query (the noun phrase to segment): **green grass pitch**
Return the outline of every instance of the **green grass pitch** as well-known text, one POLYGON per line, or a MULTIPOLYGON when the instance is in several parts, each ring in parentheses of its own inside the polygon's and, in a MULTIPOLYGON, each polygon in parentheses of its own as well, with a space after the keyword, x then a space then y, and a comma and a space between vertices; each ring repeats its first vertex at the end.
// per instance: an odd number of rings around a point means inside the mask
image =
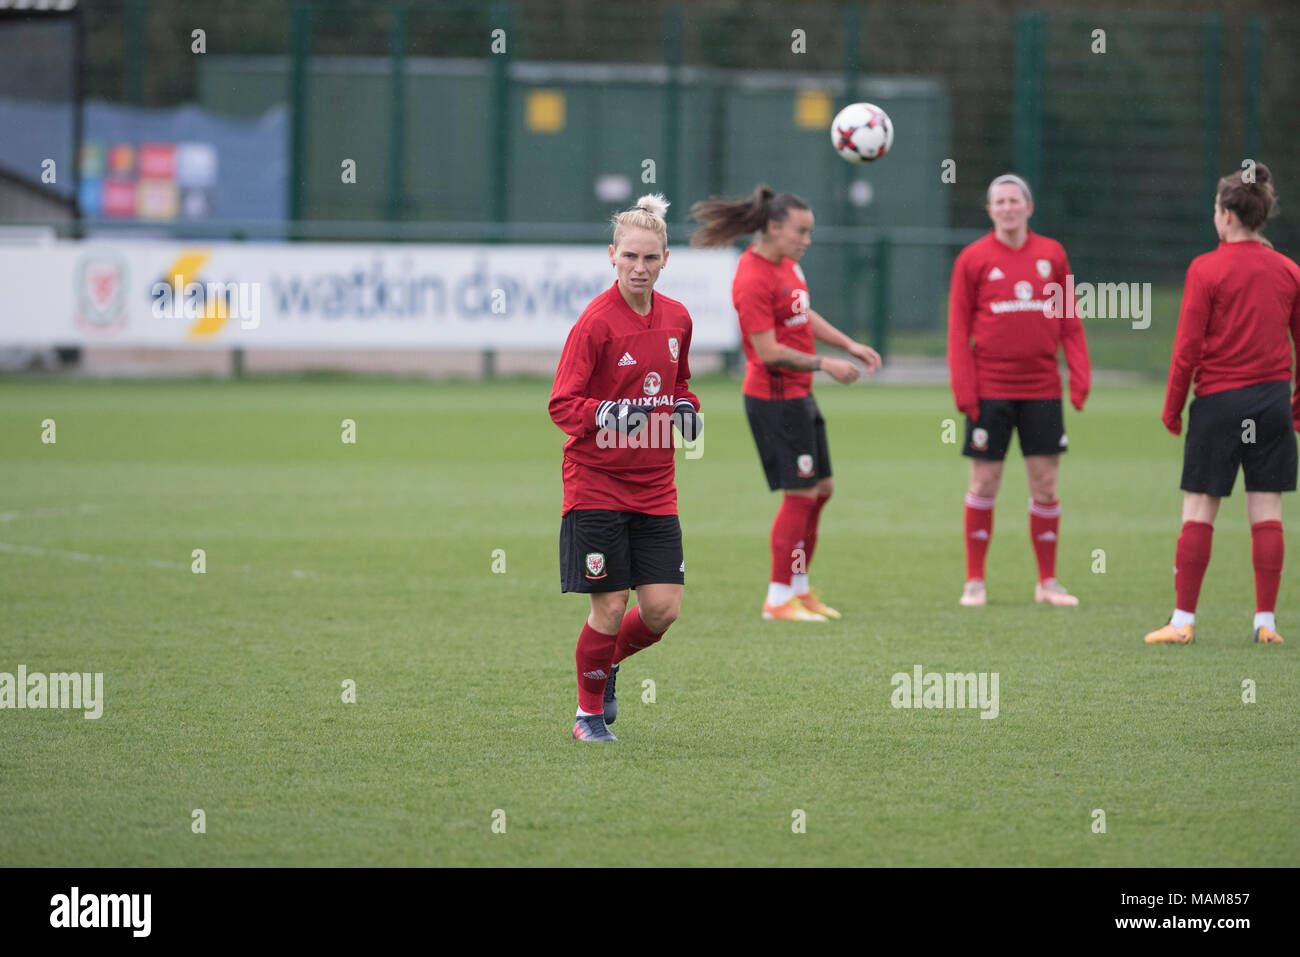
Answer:
POLYGON ((587 602, 558 592, 561 435, 545 414, 549 382, 449 383, 311 378, 241 382, 0 381, 0 672, 104 672, 104 716, 93 721, 72 710, 0 710, 0 862, 9 865, 1291 865, 1300 855, 1298 580, 1288 568, 1278 612, 1282 647, 1252 645, 1250 545, 1241 484, 1220 515, 1193 646, 1145 647, 1140 638, 1170 613, 1181 444, 1159 426, 1159 387, 1098 388, 1085 414, 1066 413, 1071 451, 1062 461, 1060 578, 1082 599, 1079 609, 1035 607, 1023 467, 1014 449, 997 505, 986 609, 961 609, 963 460, 941 431, 953 411, 946 388, 820 385, 838 488, 824 515, 812 580, 844 621, 814 625, 760 621, 773 509, 743 417, 738 382, 700 379, 706 426, 703 457, 677 463, 688 580, 681 617, 661 643, 623 666, 616 746, 572 742, 574 647, 587 602), (998 672, 1000 711, 893 709, 891 676, 920 664, 928 672, 998 672), (342 419, 356 421, 356 444, 341 442, 342 419), (41 442, 42 420, 55 419, 56 443, 41 442), (192 550, 202 548, 207 573, 191 573, 192 550), (1105 811, 1106 833, 1093 833, 1094 810, 1105 811), (344 680, 355 681, 356 703, 342 701, 344 680), (205 812, 206 833, 191 830, 194 810, 205 812), (654 681, 655 702, 642 703, 644 680, 654 681), (1243 703, 1244 680, 1254 681, 1256 702, 1243 703))

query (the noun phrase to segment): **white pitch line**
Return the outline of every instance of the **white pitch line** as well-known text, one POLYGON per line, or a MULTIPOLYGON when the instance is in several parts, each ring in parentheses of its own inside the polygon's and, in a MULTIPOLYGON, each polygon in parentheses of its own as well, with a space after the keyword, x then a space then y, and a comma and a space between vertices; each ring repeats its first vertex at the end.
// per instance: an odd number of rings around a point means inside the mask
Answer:
POLYGON ((82 504, 75 507, 55 507, 35 508, 24 511, 10 511, 0 512, 0 522, 7 522, 25 518, 32 518, 72 514, 87 514, 99 511, 100 506, 92 504, 82 504))
MULTIPOLYGON (((0 552, 5 552, 43 557, 56 557, 79 561, 112 562, 143 564, 153 567, 177 570, 189 570, 191 566, 185 563, 154 559, 132 559, 115 556, 98 555, 58 549, 51 549, 35 546, 0 542, 0 552)), ((289 573, 296 578, 317 578, 317 572, 293 569, 289 573)), ((237 570, 254 573, 259 570, 249 565, 235 566, 237 570)))
MULTIPOLYGON (((57 557, 80 561, 109 562, 130 562, 134 560, 110 556, 98 555, 58 549, 51 549, 34 546, 0 542, 0 551, 13 553, 26 554, 41 557, 57 557)), ((177 569, 186 569, 190 567, 186 564, 153 559, 144 559, 139 561, 150 566, 177 569)))
MULTIPOLYGON (((153 559, 133 559, 116 556, 95 555, 79 552, 0 542, 0 552, 31 555, 39 557, 57 557, 81 561, 134 563, 159 568, 186 570, 192 567, 181 562, 153 559)), ((41 507, 20 511, 0 512, 0 521, 11 521, 22 518, 31 518, 72 514, 86 514, 100 511, 101 507, 95 504, 84 503, 74 507, 41 507)), ((289 572, 294 578, 318 578, 316 571, 293 569, 289 572)), ((259 573, 259 570, 249 565, 241 565, 234 568, 250 573, 259 573)))

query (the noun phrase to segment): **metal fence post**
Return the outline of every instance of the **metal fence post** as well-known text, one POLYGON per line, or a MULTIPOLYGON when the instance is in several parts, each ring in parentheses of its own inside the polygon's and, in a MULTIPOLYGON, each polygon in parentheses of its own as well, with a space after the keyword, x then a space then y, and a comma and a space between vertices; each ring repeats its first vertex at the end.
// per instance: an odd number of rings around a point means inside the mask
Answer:
POLYGON ((515 38, 511 34, 513 8, 508 3, 498 2, 491 7, 491 19, 493 30, 502 29, 506 38, 505 53, 488 53, 492 60, 490 99, 491 116, 495 118, 493 147, 490 151, 492 169, 487 181, 488 194, 486 207, 491 221, 501 223, 508 219, 510 141, 512 130, 509 113, 510 93, 509 82, 509 63, 515 38))
MULTIPOLYGON (((682 57, 683 9, 675 4, 665 10, 663 20, 664 44, 664 63, 667 71, 663 97, 663 157, 657 169, 657 182, 659 189, 670 201, 678 198, 672 194, 674 187, 681 185, 677 172, 680 148, 681 78, 682 57)), ((670 209, 677 210, 676 220, 681 222, 684 203, 674 202, 670 209)))
POLYGON ((126 5, 124 22, 125 41, 124 72, 125 100, 133 106, 142 106, 144 102, 144 71, 147 55, 145 35, 148 18, 146 7, 147 0, 126 0, 126 5))
POLYGON ((405 56, 407 41, 407 6, 399 3, 392 8, 392 27, 390 37, 390 112, 388 154, 389 163, 386 202, 386 219, 391 222, 400 220, 404 186, 403 180, 404 174, 405 89, 405 56))
POLYGON ((703 73, 702 89, 707 89, 710 118, 709 126, 713 133, 709 137, 708 174, 708 196, 720 196, 725 189, 726 139, 725 131, 727 127, 726 90, 719 81, 717 72, 710 69, 703 73))
POLYGON ((308 75, 309 43, 311 10, 309 0, 301 0, 293 6, 291 48, 292 52, 290 86, 291 116, 290 169, 290 221, 295 224, 302 218, 306 154, 308 95, 308 75))
POLYGON ((71 228, 71 237, 79 239, 84 236, 84 219, 85 211, 82 206, 83 153, 87 80, 86 35, 86 14, 83 6, 78 5, 75 11, 74 34, 76 65, 73 96, 74 101, 72 142, 73 202, 74 219, 71 228))
POLYGON ((1040 11, 1022 11, 1017 15, 1015 60, 1014 149, 1016 171, 1029 182, 1032 189, 1039 190, 1042 165, 1043 57, 1044 25, 1045 15, 1040 11))
MULTIPOLYGON (((860 38, 862 9, 856 4, 847 4, 841 10, 840 34, 843 39, 843 66, 844 102, 841 106, 857 101, 859 76, 862 68, 860 38)), ((842 245, 841 261, 840 316, 854 316, 853 334, 856 339, 865 333, 860 311, 852 310, 852 305, 859 297, 854 294, 861 288, 866 266, 860 257, 861 249, 849 242, 842 245)), ((843 226, 854 225, 856 219, 850 193, 856 167, 846 162, 840 162, 837 219, 843 226)))
MULTIPOLYGON (((857 101, 858 80, 861 70, 860 47, 861 9, 855 4, 849 4, 842 8, 840 30, 844 45, 843 58, 844 106, 857 101)), ((840 171, 840 197, 839 222, 844 225, 853 224, 852 205, 848 196, 855 169, 851 164, 844 162, 840 171)))
MULTIPOLYGON (((488 52, 492 62, 490 86, 490 103, 491 115, 496 118, 494 147, 491 153, 491 174, 486 183, 488 193, 486 206, 491 222, 504 223, 510 219, 509 203, 511 124, 509 63, 516 38, 512 35, 513 9, 511 4, 503 0, 491 6, 491 23, 493 31, 501 29, 506 41, 503 53, 488 52)), ((488 348, 481 352, 481 372, 484 379, 494 379, 497 373, 497 355, 495 349, 488 348)), ((505 231, 494 233, 493 242, 505 242, 505 231)))
POLYGON ((890 284, 890 257, 891 243, 888 236, 882 236, 877 240, 875 253, 876 265, 876 277, 875 300, 872 319, 873 323, 872 336, 873 346, 883 359, 888 354, 887 343, 889 324, 890 284))
POLYGON ((1219 71, 1221 62, 1221 17, 1217 14, 1206 14, 1204 21, 1204 54, 1203 67, 1204 125, 1203 157, 1205 182, 1204 195, 1206 199, 1214 195, 1219 175, 1220 103, 1219 71))
POLYGON ((1263 77, 1262 63, 1264 22, 1261 16, 1251 16, 1247 23, 1247 45, 1246 54, 1245 121, 1244 140, 1247 157, 1258 160, 1262 151, 1261 134, 1261 108, 1263 77))

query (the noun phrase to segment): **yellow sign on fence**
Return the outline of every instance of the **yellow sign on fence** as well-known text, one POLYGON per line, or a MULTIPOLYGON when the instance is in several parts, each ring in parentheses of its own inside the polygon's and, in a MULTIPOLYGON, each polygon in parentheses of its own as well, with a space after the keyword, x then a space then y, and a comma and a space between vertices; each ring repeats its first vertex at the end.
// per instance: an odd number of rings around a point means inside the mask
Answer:
POLYGON ((526 98, 525 119, 526 128, 531 132, 540 133, 557 133, 563 130, 566 122, 565 111, 566 102, 564 92, 557 90, 537 89, 528 91, 526 98))
POLYGON ((832 111, 832 99, 826 91, 818 89, 807 89, 796 92, 794 115, 794 121, 797 127, 804 129, 821 129, 828 128, 833 116, 832 111))

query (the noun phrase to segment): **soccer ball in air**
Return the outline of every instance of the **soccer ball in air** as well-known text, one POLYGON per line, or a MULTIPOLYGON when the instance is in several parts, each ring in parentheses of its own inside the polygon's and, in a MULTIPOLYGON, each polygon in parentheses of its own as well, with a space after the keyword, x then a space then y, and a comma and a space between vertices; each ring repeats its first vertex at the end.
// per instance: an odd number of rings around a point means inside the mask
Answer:
POLYGON ((849 162, 862 163, 873 161, 883 157, 892 145, 894 131, 892 121, 882 109, 870 103, 854 103, 843 108, 835 117, 830 130, 832 144, 839 156, 849 162))

